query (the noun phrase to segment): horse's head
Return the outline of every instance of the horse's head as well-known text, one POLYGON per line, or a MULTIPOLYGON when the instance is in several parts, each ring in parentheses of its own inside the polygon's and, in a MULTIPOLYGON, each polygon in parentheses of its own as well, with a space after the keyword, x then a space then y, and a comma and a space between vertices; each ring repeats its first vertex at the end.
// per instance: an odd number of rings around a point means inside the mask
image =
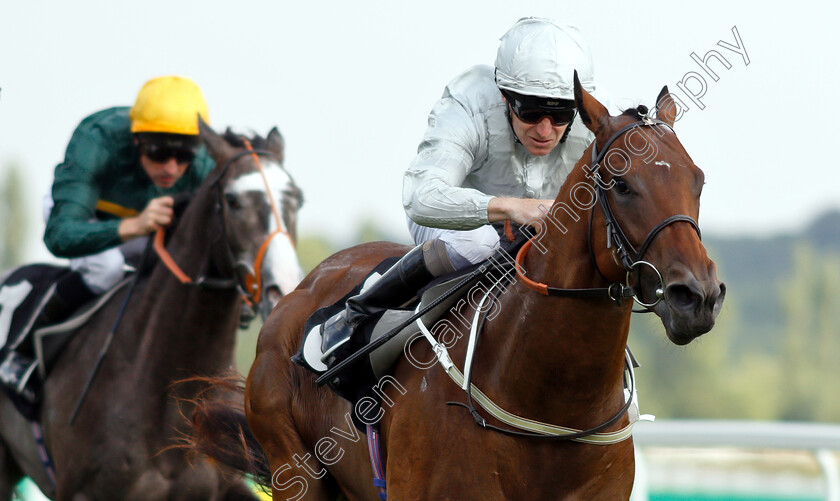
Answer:
POLYGON ((275 127, 266 138, 256 136, 249 140, 227 131, 223 138, 204 123, 200 122, 200 135, 217 164, 217 169, 209 176, 215 176, 225 235, 227 254, 243 287, 259 304, 264 319, 283 294, 291 293, 303 277, 295 250, 297 212, 302 204, 302 193, 283 166, 283 139, 275 127))
POLYGON ((631 280, 636 290, 637 298, 661 318, 669 338, 676 344, 686 344, 712 328, 725 297, 725 285, 717 279, 715 263, 710 260, 702 243, 697 225, 700 195, 704 184, 704 174, 694 163, 672 130, 676 107, 665 86, 657 99, 657 118, 652 120, 644 106, 629 110, 618 116, 611 116, 605 107, 583 89, 575 74, 575 97, 582 120, 595 136, 593 155, 585 158, 587 176, 594 185, 600 211, 595 208, 592 243, 597 267, 600 273, 611 280, 631 280))

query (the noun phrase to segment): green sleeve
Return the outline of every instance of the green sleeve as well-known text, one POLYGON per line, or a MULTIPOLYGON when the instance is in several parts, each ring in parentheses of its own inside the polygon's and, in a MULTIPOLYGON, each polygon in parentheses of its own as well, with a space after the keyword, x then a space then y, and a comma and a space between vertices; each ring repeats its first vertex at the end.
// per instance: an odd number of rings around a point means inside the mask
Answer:
POLYGON ((75 131, 68 145, 64 162, 56 167, 52 195, 55 204, 48 220, 44 237, 47 248, 56 256, 70 258, 98 253, 122 243, 117 230, 121 220, 95 221, 95 209, 99 194, 97 178, 105 174, 110 163, 113 149, 100 129, 82 124, 75 131))

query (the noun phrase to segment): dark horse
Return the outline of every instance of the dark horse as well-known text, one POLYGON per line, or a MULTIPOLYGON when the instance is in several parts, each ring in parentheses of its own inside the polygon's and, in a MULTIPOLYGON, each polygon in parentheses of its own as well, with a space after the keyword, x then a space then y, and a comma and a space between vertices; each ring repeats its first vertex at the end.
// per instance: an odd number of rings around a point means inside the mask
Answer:
POLYGON ((218 373, 232 368, 235 339, 242 305, 241 270, 256 270, 249 280, 261 284, 259 307, 268 309, 296 286, 302 276, 294 248, 297 212, 302 194, 282 166, 283 140, 275 128, 265 139, 255 136, 253 145, 259 156, 246 149, 243 139, 229 132, 223 139, 202 122, 199 133, 218 164, 188 203, 166 247, 175 263, 194 283, 184 284, 160 262, 137 283, 106 357, 73 424, 69 421, 103 343, 128 292, 124 287, 74 335, 46 380, 41 414, 46 448, 55 466, 55 483, 49 478, 39 458, 30 423, 18 414, 4 394, 0 396, 0 500, 10 499, 13 486, 24 474, 32 478, 45 493, 58 500, 240 500, 256 498, 240 477, 222 475, 206 461, 188 458, 185 450, 171 447, 185 431, 181 412, 190 413, 190 404, 181 402, 206 388, 200 381, 173 386, 175 380, 218 373))
MULTIPOLYGON (((579 440, 512 435, 519 431, 478 408, 488 425, 505 431, 486 430, 461 406, 449 406, 446 402, 467 402, 466 395, 437 364, 420 370, 405 356, 395 364, 378 421, 385 453, 387 495, 396 500, 628 499, 634 480, 633 438, 624 434, 607 444, 591 442, 629 428, 636 415, 625 406, 625 349, 634 294, 660 317, 670 341, 683 345, 712 328, 726 292, 701 241, 696 223, 704 178, 671 129, 675 107, 665 88, 659 98, 659 122, 649 118, 643 106, 613 117, 576 80, 575 95, 582 120, 597 138, 565 182, 535 239, 519 255, 524 276, 495 291, 496 316, 485 321, 472 368, 472 383, 501 408, 517 416, 591 433, 579 440), (580 292, 549 292, 553 289, 588 289, 596 298, 580 292)), ((349 417, 366 413, 317 384, 313 375, 290 361, 301 345, 305 320, 317 309, 340 299, 383 259, 404 254, 408 247, 376 242, 352 248, 328 258, 277 305, 261 331, 256 357, 247 382, 245 402, 246 420, 264 453, 263 480, 272 485, 274 499, 329 500, 342 492, 349 500, 378 499, 364 437, 350 423, 349 417)), ((469 331, 449 311, 449 354, 462 371, 469 331)), ((421 338, 408 346, 414 361, 435 361, 432 345, 421 338)), ((478 303, 457 312, 460 317, 472 318, 478 303)))

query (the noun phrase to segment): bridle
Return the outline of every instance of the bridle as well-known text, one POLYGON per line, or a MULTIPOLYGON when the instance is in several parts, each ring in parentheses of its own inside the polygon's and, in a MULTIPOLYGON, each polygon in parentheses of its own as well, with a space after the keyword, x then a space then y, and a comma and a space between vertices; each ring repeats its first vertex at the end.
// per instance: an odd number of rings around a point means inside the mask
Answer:
POLYGON ((210 278, 203 275, 194 280, 187 276, 174 261, 164 247, 164 228, 158 230, 154 238, 154 248, 163 263, 181 283, 190 284, 209 289, 223 289, 238 288, 245 303, 253 310, 259 304, 262 293, 261 270, 263 259, 271 241, 277 234, 286 234, 294 246, 294 240, 284 228, 271 188, 259 158, 261 156, 273 158, 282 166, 282 160, 275 154, 266 150, 254 150, 247 139, 241 138, 245 146, 245 150, 239 152, 228 159, 210 185, 216 194, 216 211, 219 215, 226 252, 234 266, 234 277, 225 279, 210 278), (224 196, 221 181, 234 161, 246 156, 252 156, 262 177, 273 214, 276 220, 277 229, 267 236, 257 252, 253 265, 241 260, 237 261, 228 238, 228 231, 223 212, 224 196))
MULTIPOLYGON (((234 264, 234 277, 226 279, 211 278, 201 274, 195 281, 184 273, 165 248, 165 232, 163 228, 157 231, 151 243, 161 261, 181 283, 205 289, 218 290, 238 288, 247 307, 240 310, 240 328, 246 328, 255 315, 261 292, 261 285, 259 273, 265 252, 272 238, 279 233, 288 234, 283 227, 268 181, 259 159, 259 155, 275 158, 282 167, 281 159, 269 151, 254 150, 246 139, 242 138, 247 150, 238 153, 226 161, 217 177, 211 184, 217 195, 216 212, 220 215, 222 232, 230 262, 234 264), (236 261, 227 236, 227 230, 222 209, 224 200, 220 182, 233 162, 246 155, 252 155, 263 178, 269 200, 277 220, 277 230, 266 237, 260 248, 253 267, 245 263, 236 261), (244 266, 247 271, 242 281, 235 270, 244 266)), ((73 424, 107 353, 140 276, 136 275, 119 311, 114 324, 108 333, 105 343, 99 353, 93 369, 71 415, 70 424, 73 424)), ((145 264, 149 246, 142 257, 145 264)), ((289 234, 289 238, 294 246, 294 241, 289 234)))
MULTIPOLYGON (((642 119, 621 128, 610 136, 599 153, 596 142, 592 147, 592 176, 597 202, 604 216, 606 231, 606 247, 614 250, 622 267, 626 270, 626 283, 611 283, 607 288, 562 289, 535 282, 525 277, 523 265, 525 257, 535 238, 529 239, 518 252, 515 261, 516 275, 524 285, 544 295, 585 298, 612 298, 619 306, 623 297, 632 297, 649 311, 662 299, 667 300, 661 288, 664 284, 659 270, 652 264, 642 259, 657 235, 665 228, 677 222, 688 222, 700 237, 700 230, 695 220, 687 215, 674 215, 666 218, 649 231, 638 251, 630 242, 618 221, 609 203, 603 181, 599 173, 600 165, 612 144, 625 133, 638 127, 653 127, 663 125, 671 129, 670 124, 649 118, 645 113, 642 119), (651 267, 660 279, 654 303, 645 303, 640 299, 639 294, 629 283, 631 273, 642 265, 651 267)), ((447 404, 464 406, 480 426, 508 435, 553 440, 571 440, 603 444, 614 443, 629 438, 634 421, 617 432, 603 433, 605 429, 617 422, 632 406, 635 400, 635 379, 633 373, 634 361, 629 349, 625 349, 625 404, 610 419, 588 430, 578 430, 542 423, 514 415, 500 408, 470 383, 470 370, 473 353, 468 352, 464 373, 460 373, 450 361, 445 351, 418 319, 418 325, 432 345, 441 364, 447 372, 467 393, 467 403, 449 402, 447 404), (507 429, 491 425, 481 416, 473 403, 474 396, 481 406, 498 420, 516 429, 507 429)), ((590 211, 588 242, 590 256, 597 271, 605 281, 610 282, 599 269, 595 258, 592 241, 593 205, 590 211)), ((479 305, 470 335, 470 343, 476 343, 481 327, 478 323, 481 310, 479 305)), ((486 296, 492 295, 494 286, 486 296)))
MULTIPOLYGON (((596 200, 605 220, 606 238, 606 247, 613 250, 626 273, 625 283, 611 283, 607 288, 563 289, 550 287, 544 284, 535 282, 524 275, 523 263, 533 239, 528 241, 519 251, 516 258, 518 278, 528 287, 542 294, 567 297, 609 297, 620 305, 623 297, 632 297, 641 305, 649 309, 665 298, 664 285, 661 273, 653 264, 642 259, 657 235, 664 229, 672 224, 679 222, 690 223, 700 238, 701 234, 697 221, 686 215, 673 215, 665 219, 650 230, 638 250, 629 240, 618 221, 610 205, 603 180, 600 174, 600 166, 613 143, 624 134, 639 127, 649 127, 664 126, 673 131, 670 125, 665 122, 642 115, 642 119, 618 129, 605 143, 600 152, 595 141, 592 146, 591 171, 596 200), (645 303, 640 292, 630 285, 630 276, 635 271, 640 275, 642 265, 651 268, 657 275, 659 283, 655 293, 656 298, 653 302, 645 303)), ((598 266, 592 243, 592 231, 595 206, 590 209, 589 228, 589 251, 592 262, 597 272, 605 281, 610 282, 598 266)))

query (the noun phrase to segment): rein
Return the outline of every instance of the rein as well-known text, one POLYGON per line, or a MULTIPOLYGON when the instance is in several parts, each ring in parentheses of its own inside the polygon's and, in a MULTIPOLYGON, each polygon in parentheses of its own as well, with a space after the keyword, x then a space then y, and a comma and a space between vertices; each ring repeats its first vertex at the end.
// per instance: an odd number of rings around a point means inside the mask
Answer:
MULTIPOLYGON (((480 319, 484 302, 489 298, 493 302, 498 294, 492 291, 500 285, 500 278, 487 293, 477 309, 472 324, 463 375, 452 362, 444 345, 438 342, 418 317, 416 322, 433 349, 443 369, 467 394, 467 403, 453 402, 448 404, 465 407, 479 426, 512 436, 558 440, 572 440, 586 443, 603 445, 617 443, 630 437, 634 423, 640 419, 653 419, 649 416, 639 416, 632 354, 625 348, 625 403, 613 417, 601 424, 587 430, 580 430, 543 423, 515 415, 501 408, 471 383, 471 368, 476 344, 486 316, 480 319), (516 429, 507 429, 488 424, 475 407, 473 400, 496 419, 516 429), (632 410, 629 424, 620 430, 613 432, 602 431, 619 421, 624 414, 632 410)), ((600 165, 611 145, 625 133, 638 127, 664 125, 670 128, 667 123, 649 118, 645 115, 641 120, 622 127, 609 138, 599 154, 596 142, 592 147, 592 162, 593 182, 597 200, 605 219, 607 248, 615 250, 626 273, 626 284, 612 283, 604 288, 567 289, 552 287, 530 279, 524 275, 524 261, 535 239, 529 239, 518 251, 515 261, 516 276, 527 287, 545 296, 588 298, 610 298, 619 306, 622 298, 631 297, 649 310, 665 297, 661 288, 664 284, 660 273, 653 264, 641 260, 657 235, 666 227, 677 222, 690 223, 700 237, 700 230, 695 220, 687 215, 673 215, 660 222, 647 235, 638 251, 630 242, 615 216, 609 203, 599 171, 600 165), (652 303, 644 303, 629 282, 631 273, 643 265, 651 267, 659 278, 659 287, 656 292, 657 300, 652 303)), ((609 282, 598 267, 592 244, 592 230, 594 208, 590 211, 589 232, 589 251, 594 266, 604 280, 609 282)))
MULTIPOLYGON (((524 275, 524 260, 531 246, 533 239, 529 240, 519 251, 516 258, 517 276, 523 284, 541 294, 554 296, 588 298, 610 297, 619 306, 623 297, 631 297, 641 305, 649 309, 665 298, 661 274, 654 265, 642 259, 657 235, 669 225, 679 222, 686 222, 692 225, 700 238, 701 234, 697 221, 686 215, 673 215, 660 222, 648 233, 638 251, 634 247, 626 235, 613 212, 606 193, 605 184, 600 174, 600 165, 613 143, 625 133, 639 127, 650 127, 663 125, 674 131, 666 122, 652 119, 645 114, 642 119, 622 127, 609 138, 599 153, 596 141, 592 144, 591 170, 597 203, 605 219, 606 237, 606 247, 617 253, 622 266, 627 272, 625 284, 613 283, 605 288, 567 289, 554 288, 534 281, 524 275), (652 268, 659 278, 659 286, 655 291, 656 299, 653 303, 646 303, 640 298, 640 294, 629 284, 631 273, 635 270, 639 272, 642 265, 652 268)), ((594 207, 590 210, 589 229, 589 251, 592 262, 597 272, 604 280, 609 281, 597 265, 592 244, 592 225, 594 214, 594 207)))
MULTIPOLYGON (((629 349, 625 348, 624 404, 610 419, 590 429, 581 430, 544 423, 515 415, 501 408, 471 383, 471 368, 480 331, 486 317, 481 317, 483 305, 487 299, 494 301, 499 292, 494 292, 503 280, 508 280, 509 272, 495 282, 477 307, 471 330, 463 374, 453 363, 444 344, 438 342, 422 321, 422 315, 437 304, 441 299, 450 295, 465 285, 477 272, 473 273, 427 307, 421 310, 420 306, 407 321, 357 352, 320 376, 316 382, 322 384, 330 380, 334 375, 381 345, 412 321, 416 323, 429 343, 443 369, 467 394, 468 403, 452 402, 447 404, 465 407, 481 427, 514 436, 555 440, 572 440, 590 444, 605 445, 618 443, 631 437, 634 424, 640 419, 653 420, 652 416, 639 416, 634 370, 634 359, 629 349), (499 421, 518 430, 511 430, 491 425, 478 413, 473 400, 499 421), (618 422, 626 413, 630 414, 629 424, 613 433, 602 431, 618 422)), ((623 134, 637 127, 663 125, 670 127, 667 123, 649 118, 645 115, 643 119, 623 127, 609 138, 599 154, 596 142, 592 148, 592 169, 597 201, 604 216, 607 235, 607 248, 612 249, 613 245, 627 274, 626 284, 614 283, 602 288, 566 289, 551 287, 525 277, 523 263, 535 239, 529 239, 518 252, 515 261, 515 273, 525 286, 545 296, 588 298, 610 298, 619 306, 622 299, 631 297, 647 308, 651 308, 664 298, 664 292, 658 288, 656 302, 648 304, 641 301, 635 289, 629 285, 630 274, 643 265, 651 266, 660 278, 660 287, 664 285, 660 273, 652 264, 641 259, 659 233, 668 226, 677 222, 689 222, 700 237, 700 230, 695 220, 687 215, 674 215, 663 220, 650 231, 637 252, 629 241, 612 211, 598 169, 611 145, 623 134)), ((589 250, 598 273, 608 282, 595 261, 591 237, 592 215, 590 215, 589 250)))
MULTIPOLYGON (((258 250, 253 266, 243 262, 239 262, 234 266, 244 268, 246 272, 243 280, 239 281, 238 275, 229 279, 213 279, 202 276, 195 281, 185 274, 165 248, 164 244, 165 228, 158 229, 154 237, 154 248, 161 261, 182 284, 194 284, 201 287, 212 289, 221 289, 239 287, 242 292, 243 299, 251 308, 260 301, 262 290, 261 276, 259 272, 266 252, 272 239, 279 234, 286 234, 294 246, 294 241, 289 233, 285 230, 268 180, 258 155, 268 156, 280 161, 279 157, 267 150, 254 150, 247 139, 241 138, 246 149, 228 159, 221 169, 219 174, 211 184, 217 191, 220 208, 222 203, 221 181, 231 164, 242 157, 251 155, 263 180, 272 211, 276 221, 277 229, 268 235, 258 250)), ((231 257, 231 261, 235 261, 229 243, 225 237, 228 253, 231 257)), ((227 231, 224 218, 220 217, 223 233, 227 236, 227 231)))
POLYGON ((533 240, 528 240, 520 249, 517 253, 516 260, 516 274, 523 284, 541 294, 548 296, 590 298, 603 298, 608 297, 620 305, 621 299, 629 297, 635 297, 635 292, 633 288, 627 285, 618 283, 612 283, 608 287, 604 288, 564 289, 547 286, 546 284, 535 282, 524 275, 524 269, 523 265, 525 257, 530 250, 533 240))

